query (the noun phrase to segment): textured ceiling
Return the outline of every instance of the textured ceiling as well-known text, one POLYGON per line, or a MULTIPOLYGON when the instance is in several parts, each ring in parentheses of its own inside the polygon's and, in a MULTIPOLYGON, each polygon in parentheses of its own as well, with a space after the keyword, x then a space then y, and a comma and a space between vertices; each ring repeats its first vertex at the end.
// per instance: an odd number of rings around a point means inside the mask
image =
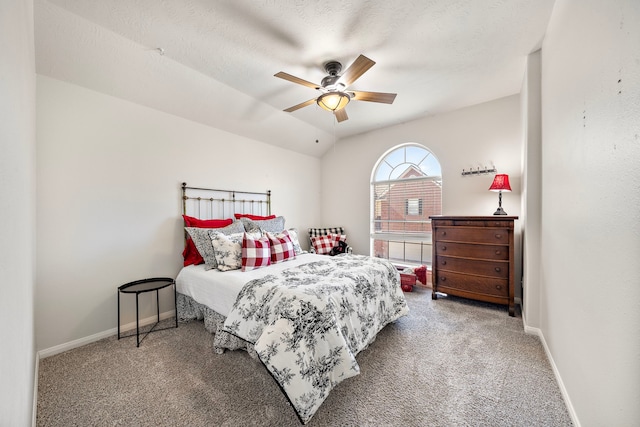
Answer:
POLYGON ((522 82, 526 56, 540 46, 553 6, 554 0, 351 0, 308 1, 296 0, 35 0, 36 67, 38 73, 132 101, 245 136, 319 157, 336 139, 518 93, 522 82), (362 53, 377 63, 349 88, 355 90, 398 93, 394 105, 352 101, 347 107, 349 120, 336 124, 332 115, 313 104, 290 114, 280 111, 319 95, 313 89, 272 77, 279 70, 318 84, 325 74, 321 65, 330 60, 339 60, 345 69, 362 53))

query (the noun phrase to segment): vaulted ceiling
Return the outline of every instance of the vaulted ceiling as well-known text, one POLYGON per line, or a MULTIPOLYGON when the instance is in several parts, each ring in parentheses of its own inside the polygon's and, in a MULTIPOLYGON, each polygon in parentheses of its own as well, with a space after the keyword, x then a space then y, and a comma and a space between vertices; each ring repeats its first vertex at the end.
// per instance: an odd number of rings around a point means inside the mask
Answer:
POLYGON ((131 101, 244 136, 318 157, 337 139, 518 93, 523 79, 526 56, 540 46, 555 1, 551 0, 336 0, 318 1, 284 0, 34 0, 37 73, 131 101), (353 100, 346 108, 350 119, 337 124, 332 114, 313 104, 289 114, 282 110, 319 95, 316 90, 273 77, 279 70, 318 84, 326 74, 322 64, 335 59, 347 67, 362 53, 377 63, 349 87, 354 90, 398 93, 393 105, 353 100))

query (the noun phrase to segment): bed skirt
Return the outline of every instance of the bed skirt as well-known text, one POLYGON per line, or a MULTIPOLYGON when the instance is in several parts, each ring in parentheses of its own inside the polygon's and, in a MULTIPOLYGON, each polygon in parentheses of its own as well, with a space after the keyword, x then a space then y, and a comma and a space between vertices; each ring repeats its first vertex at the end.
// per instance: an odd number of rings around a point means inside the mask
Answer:
POLYGON ((226 317, 218 313, 206 306, 197 302, 190 297, 181 293, 177 293, 177 305, 178 321, 185 322, 195 320, 203 320, 205 329, 213 335, 213 349, 215 353, 221 354, 226 350, 246 350, 252 358, 259 360, 257 353, 254 348, 254 345, 231 334, 222 330, 226 317))

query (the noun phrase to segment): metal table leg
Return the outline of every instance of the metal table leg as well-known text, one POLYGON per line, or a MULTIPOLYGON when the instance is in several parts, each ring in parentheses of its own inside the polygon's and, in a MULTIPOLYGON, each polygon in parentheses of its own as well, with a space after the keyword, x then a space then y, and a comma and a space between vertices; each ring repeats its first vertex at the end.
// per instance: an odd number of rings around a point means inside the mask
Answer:
POLYGON ((139 336, 139 305, 138 301, 139 293, 136 293, 136 332, 137 346, 138 348, 140 343, 139 336))
POLYGON ((174 302, 175 320, 175 326, 177 329, 178 325, 178 321, 177 304, 177 287, 175 283, 175 281, 173 285, 174 291, 174 302))
POLYGON ((120 338, 120 291, 118 288, 117 292, 117 296, 118 318, 118 325, 117 329, 118 333, 118 341, 120 338))

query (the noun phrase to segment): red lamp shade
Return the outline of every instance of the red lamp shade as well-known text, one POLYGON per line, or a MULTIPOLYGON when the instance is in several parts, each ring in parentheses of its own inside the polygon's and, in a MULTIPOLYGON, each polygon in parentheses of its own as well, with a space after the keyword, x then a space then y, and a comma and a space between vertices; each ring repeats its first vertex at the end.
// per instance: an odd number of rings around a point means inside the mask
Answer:
POLYGON ((511 191, 508 175, 504 174, 495 174, 494 180, 489 189, 490 191, 494 191, 499 192, 499 204, 498 208, 494 214, 495 215, 507 215, 505 211, 502 208, 502 191, 511 191))
POLYGON ((495 174, 494 180, 489 189, 491 191, 512 191, 509 182, 509 178, 507 174, 495 174))

